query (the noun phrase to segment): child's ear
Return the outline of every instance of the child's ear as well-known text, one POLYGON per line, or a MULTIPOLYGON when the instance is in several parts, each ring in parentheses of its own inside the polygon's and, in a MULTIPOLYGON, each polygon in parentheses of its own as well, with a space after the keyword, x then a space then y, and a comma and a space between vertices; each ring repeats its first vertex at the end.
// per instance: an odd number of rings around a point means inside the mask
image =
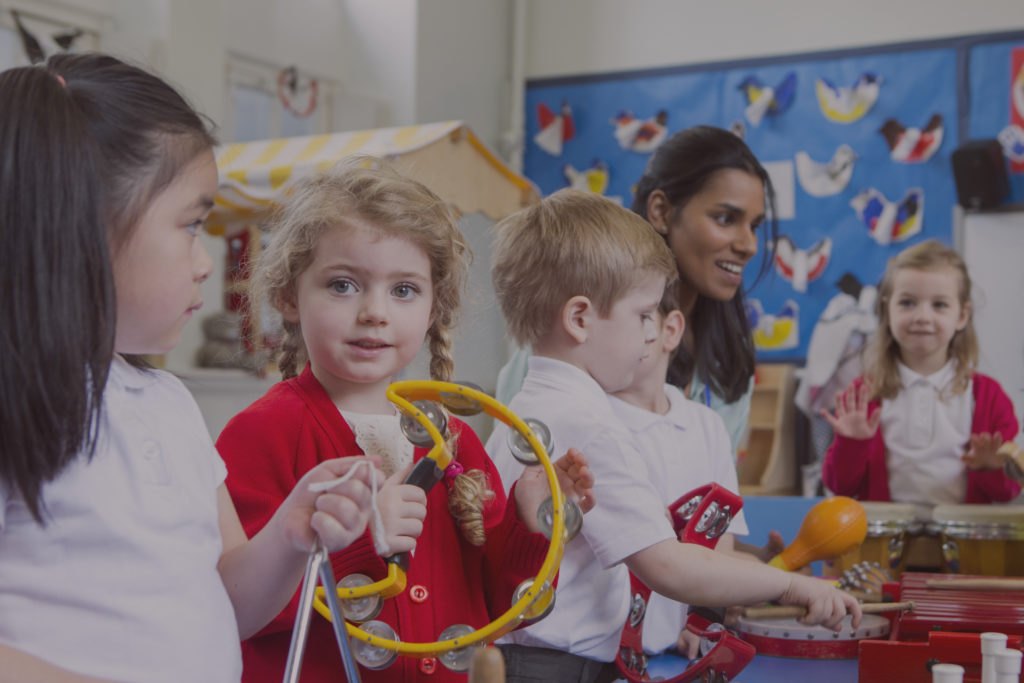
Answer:
POLYGON ((649 195, 647 201, 647 219, 659 234, 664 235, 668 235, 668 225, 671 212, 672 206, 664 192, 661 190, 654 190, 649 195))
POLYGON ((971 318, 973 311, 971 302, 969 301, 962 306, 960 318, 956 327, 956 331, 961 331, 966 328, 971 318))
POLYGON ((663 340, 663 351, 667 353, 672 353, 678 347, 682 340, 685 329, 685 318, 681 311, 677 309, 671 311, 664 317, 662 325, 664 333, 663 340))
POLYGON ((593 319, 596 315, 596 311, 591 301, 585 296, 578 295, 571 298, 563 307, 560 321, 564 330, 578 345, 586 342, 591 328, 593 319))
POLYGON ((296 300, 293 294, 280 296, 276 303, 276 307, 281 314, 284 321, 289 323, 298 324, 299 320, 299 312, 296 300))

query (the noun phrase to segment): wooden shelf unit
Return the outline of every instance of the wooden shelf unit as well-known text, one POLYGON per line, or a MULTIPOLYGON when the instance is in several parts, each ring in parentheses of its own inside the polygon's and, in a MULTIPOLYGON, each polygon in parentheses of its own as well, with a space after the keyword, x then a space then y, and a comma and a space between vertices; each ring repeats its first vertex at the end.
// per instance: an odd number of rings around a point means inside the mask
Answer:
POLYGON ((795 421, 794 417, 795 367, 791 365, 774 363, 757 365, 749 422, 749 431, 745 448, 741 449, 737 464, 737 471, 741 495, 791 495, 797 493, 797 471, 794 444, 795 421))

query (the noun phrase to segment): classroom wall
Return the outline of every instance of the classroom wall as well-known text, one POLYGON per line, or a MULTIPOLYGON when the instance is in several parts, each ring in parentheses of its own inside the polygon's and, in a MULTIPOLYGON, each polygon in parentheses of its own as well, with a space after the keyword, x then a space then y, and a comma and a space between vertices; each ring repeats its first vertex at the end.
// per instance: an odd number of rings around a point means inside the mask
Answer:
POLYGON ((1019 0, 982 0, 978 2, 951 0, 861 0, 852 3, 833 0, 735 0, 713 3, 696 0, 638 0, 627 4, 617 0, 522 0, 527 2, 528 46, 525 71, 529 78, 608 72, 864 46, 1024 28, 1024 3, 1019 0))
MULTIPOLYGON (((34 0, 42 8, 81 6, 105 16, 102 48, 151 66, 175 82, 200 109, 220 124, 224 118, 226 61, 231 54, 282 64, 294 64, 306 72, 333 77, 347 93, 379 102, 379 126, 400 125, 462 118, 494 149, 506 155, 515 151, 521 103, 516 96, 523 79, 607 72, 786 54, 1024 28, 1023 0, 900 0, 865 0, 855 3, 802 0, 732 0, 724 4, 693 0, 486 0, 34 0)), ((221 298, 223 240, 205 238, 218 267, 204 287, 205 313, 218 310, 221 298)), ((181 344, 169 357, 170 367, 187 370, 203 337, 198 324, 187 327, 181 344)), ((471 350, 473 367, 499 366, 505 349, 471 350)), ((479 265, 490 262, 485 245, 477 245, 479 265)))

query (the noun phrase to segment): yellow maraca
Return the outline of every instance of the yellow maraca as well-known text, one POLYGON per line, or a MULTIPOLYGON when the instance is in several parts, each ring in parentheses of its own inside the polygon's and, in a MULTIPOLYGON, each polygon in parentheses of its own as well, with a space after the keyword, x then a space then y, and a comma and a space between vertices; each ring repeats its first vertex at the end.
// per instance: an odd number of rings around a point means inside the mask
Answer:
POLYGON ((791 544, 769 562, 770 565, 788 571, 796 571, 815 561, 834 558, 846 553, 863 543, 867 533, 867 519, 865 510, 859 502, 849 497, 838 496, 823 500, 812 507, 805 517, 797 536, 791 544))

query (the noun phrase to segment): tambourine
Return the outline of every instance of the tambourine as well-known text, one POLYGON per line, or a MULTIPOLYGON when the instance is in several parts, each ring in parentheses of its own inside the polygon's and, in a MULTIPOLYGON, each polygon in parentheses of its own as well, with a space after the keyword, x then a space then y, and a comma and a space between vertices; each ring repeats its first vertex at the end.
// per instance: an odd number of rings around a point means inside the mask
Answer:
MULTIPOLYGON (((715 483, 710 483, 686 493, 668 507, 669 515, 678 538, 682 542, 694 543, 713 549, 743 505, 742 497, 715 483)), ((681 674, 668 679, 656 679, 671 683, 688 683, 692 681, 732 680, 755 656, 755 648, 718 625, 691 615, 685 628, 700 637, 700 653, 681 674)), ((643 624, 651 589, 630 573, 631 604, 629 614, 621 635, 616 664, 621 674, 632 683, 645 683, 652 680, 647 673, 648 660, 643 648, 643 624)))
POLYGON ((465 416, 484 412, 510 426, 514 457, 528 464, 540 464, 544 469, 551 495, 538 512, 539 523, 551 542, 537 575, 521 583, 515 592, 510 609, 480 629, 456 623, 443 631, 436 642, 401 642, 389 624, 372 620, 379 612, 383 601, 404 591, 409 557, 404 553, 387 558, 388 572, 384 579, 374 582, 362 575, 353 575, 335 583, 327 553, 319 547, 311 554, 304 579, 285 678, 286 682, 297 681, 308 624, 309 606, 333 623, 349 682, 360 680, 353 659, 371 669, 385 669, 400 655, 423 657, 436 655, 448 669, 467 671, 475 645, 490 643, 523 624, 543 619, 553 607, 555 579, 567 540, 578 528, 582 517, 578 505, 564 497, 549 456, 550 443, 544 444, 534 431, 548 432, 538 420, 524 421, 497 400, 471 385, 436 381, 403 381, 390 384, 386 395, 402 414, 402 432, 414 445, 431 449, 413 468, 405 482, 429 491, 442 477, 454 458, 447 445, 447 418, 439 403, 452 413, 465 416), (315 588, 317 573, 322 584, 335 590, 315 588), (366 621, 361 628, 345 621, 366 621), (349 636, 354 654, 349 652, 349 636))

